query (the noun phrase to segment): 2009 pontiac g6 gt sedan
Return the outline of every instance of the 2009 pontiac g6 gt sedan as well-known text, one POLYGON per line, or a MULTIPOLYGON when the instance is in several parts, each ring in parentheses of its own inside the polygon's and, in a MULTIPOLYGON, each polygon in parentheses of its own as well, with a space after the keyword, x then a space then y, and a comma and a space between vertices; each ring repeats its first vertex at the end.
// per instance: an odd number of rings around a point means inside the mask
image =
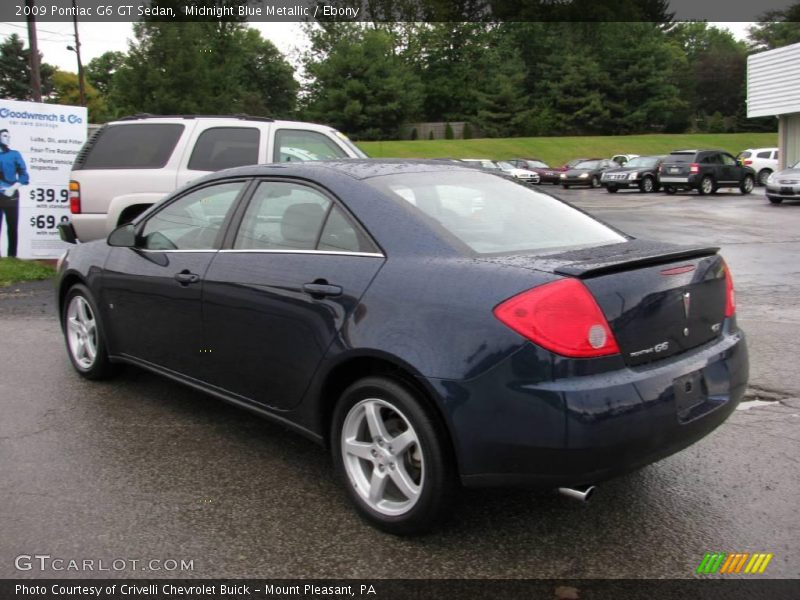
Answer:
POLYGON ((90 379, 111 375, 117 363, 130 363, 164 375, 275 420, 329 447, 339 476, 357 511, 376 527, 398 534, 424 531, 440 520, 457 486, 530 485, 572 491, 659 460, 697 441, 723 422, 743 395, 749 371, 744 335, 736 326, 732 278, 716 248, 650 243, 628 237, 554 197, 493 174, 442 162, 406 161, 347 161, 244 167, 209 175, 178 191, 105 239, 73 247, 59 264, 58 299, 68 355, 77 372, 90 379))

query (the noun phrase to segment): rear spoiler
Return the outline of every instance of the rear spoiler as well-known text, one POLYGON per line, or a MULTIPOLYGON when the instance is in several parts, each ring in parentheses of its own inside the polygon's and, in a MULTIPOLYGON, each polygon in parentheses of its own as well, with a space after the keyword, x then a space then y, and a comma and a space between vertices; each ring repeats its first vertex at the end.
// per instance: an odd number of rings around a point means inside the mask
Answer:
POLYGON ((561 261, 552 271, 557 274, 580 278, 587 278, 649 266, 716 255, 719 251, 719 247, 685 246, 634 239, 624 243, 575 251, 547 257, 547 261, 561 261))

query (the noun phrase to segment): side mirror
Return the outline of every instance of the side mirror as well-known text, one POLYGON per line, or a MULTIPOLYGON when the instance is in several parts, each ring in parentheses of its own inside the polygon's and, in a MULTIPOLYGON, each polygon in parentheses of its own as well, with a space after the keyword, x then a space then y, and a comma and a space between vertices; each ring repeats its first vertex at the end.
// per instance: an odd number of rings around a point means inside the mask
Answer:
POLYGON ((135 247, 136 243, 136 236, 134 226, 133 224, 129 223, 116 228, 108 237, 107 240, 108 245, 114 247, 135 247))

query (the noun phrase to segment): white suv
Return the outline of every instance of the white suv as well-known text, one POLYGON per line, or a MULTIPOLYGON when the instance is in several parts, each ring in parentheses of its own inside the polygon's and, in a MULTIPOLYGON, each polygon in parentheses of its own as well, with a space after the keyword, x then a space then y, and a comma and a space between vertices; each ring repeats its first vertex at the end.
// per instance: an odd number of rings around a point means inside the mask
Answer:
POLYGON ((252 117, 160 116, 143 115, 124 118, 104 126, 92 135, 77 156, 72 171, 70 185, 71 222, 78 239, 85 241, 102 238, 119 225, 129 221, 174 190, 209 172, 251 164, 344 158, 362 158, 367 157, 347 137, 332 128, 317 124, 252 117))
POLYGON ((778 158, 778 148, 758 148, 756 149, 748 149, 741 152, 737 157, 741 162, 742 165, 752 167, 756 172, 756 180, 759 185, 766 185, 766 181, 772 173, 778 170, 779 161, 778 158))

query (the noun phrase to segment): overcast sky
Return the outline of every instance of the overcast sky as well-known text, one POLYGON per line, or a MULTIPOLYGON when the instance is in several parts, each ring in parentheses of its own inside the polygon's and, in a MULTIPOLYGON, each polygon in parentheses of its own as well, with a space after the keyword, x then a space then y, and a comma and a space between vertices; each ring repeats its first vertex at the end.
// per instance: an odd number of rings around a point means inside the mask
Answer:
MULTIPOLYGON (((79 35, 81 43, 81 56, 83 64, 109 50, 128 51, 128 40, 132 35, 132 23, 107 23, 85 22, 79 24, 79 35)), ((48 22, 37 23, 37 34, 40 52, 44 55, 44 61, 66 71, 78 72, 75 53, 66 49, 70 45, 74 46, 74 32, 72 23, 48 22)), ((299 54, 305 45, 305 39, 299 23, 256 22, 249 25, 258 29, 264 38, 271 40, 280 51, 284 53, 293 65, 297 65, 299 54)), ((18 33, 27 44, 27 26, 23 23, 0 23, 0 38, 5 39, 12 33, 18 33)), ((727 28, 739 39, 746 38, 746 29, 752 23, 740 22, 710 24, 727 28)))

